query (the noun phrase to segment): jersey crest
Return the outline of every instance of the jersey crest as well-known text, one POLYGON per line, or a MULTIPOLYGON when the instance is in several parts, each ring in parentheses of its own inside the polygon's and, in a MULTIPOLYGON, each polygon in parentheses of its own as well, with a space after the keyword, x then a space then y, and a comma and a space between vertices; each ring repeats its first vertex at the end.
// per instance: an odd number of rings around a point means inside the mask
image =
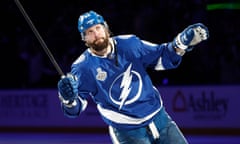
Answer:
POLYGON ((132 64, 130 64, 126 70, 126 71, 117 76, 115 80, 113 82, 109 90, 109 95, 112 102, 118 105, 119 105, 119 111, 124 105, 128 105, 133 103, 139 99, 141 95, 142 91, 142 79, 139 73, 133 70, 132 69, 132 64), (112 95, 113 90, 119 92, 119 93, 112 95))

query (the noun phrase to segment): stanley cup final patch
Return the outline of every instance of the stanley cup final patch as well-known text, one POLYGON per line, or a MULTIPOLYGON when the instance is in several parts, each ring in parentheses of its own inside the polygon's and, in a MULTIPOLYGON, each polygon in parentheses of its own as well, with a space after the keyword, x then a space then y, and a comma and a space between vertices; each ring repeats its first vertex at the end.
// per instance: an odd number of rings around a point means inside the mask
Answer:
POLYGON ((102 70, 101 68, 97 68, 97 72, 96 79, 101 81, 105 81, 105 80, 107 77, 107 72, 102 70))

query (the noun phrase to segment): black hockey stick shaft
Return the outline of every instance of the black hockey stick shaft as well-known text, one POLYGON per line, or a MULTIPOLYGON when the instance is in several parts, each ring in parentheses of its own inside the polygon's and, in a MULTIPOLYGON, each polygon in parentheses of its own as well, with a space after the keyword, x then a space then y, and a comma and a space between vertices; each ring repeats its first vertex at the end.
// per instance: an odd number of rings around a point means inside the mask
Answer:
POLYGON ((36 28, 33 23, 24 9, 22 5, 19 1, 20 0, 15 0, 15 2, 17 6, 21 12, 27 22, 31 28, 33 32, 39 41, 44 50, 50 59, 50 60, 54 66, 60 76, 64 76, 64 74, 62 70, 56 61, 54 57, 44 41, 36 28))

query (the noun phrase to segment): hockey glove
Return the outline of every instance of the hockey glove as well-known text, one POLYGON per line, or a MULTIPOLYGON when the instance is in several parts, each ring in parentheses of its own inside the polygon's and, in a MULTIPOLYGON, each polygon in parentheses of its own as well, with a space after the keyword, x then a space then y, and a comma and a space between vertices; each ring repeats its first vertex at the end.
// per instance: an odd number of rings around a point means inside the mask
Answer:
POLYGON ((196 45, 201 42, 208 39, 209 37, 209 32, 207 27, 201 23, 198 23, 191 25, 186 28, 180 33, 177 36, 174 40, 173 43, 174 46, 184 50, 187 51, 188 51, 192 50, 194 45, 196 45))
POLYGON ((67 74, 67 76, 64 76, 60 81, 59 79, 58 86, 58 90, 60 94, 59 98, 60 98, 61 101, 65 104, 69 104, 73 103, 76 98, 77 98, 78 94, 78 82, 74 76, 70 74, 67 74))

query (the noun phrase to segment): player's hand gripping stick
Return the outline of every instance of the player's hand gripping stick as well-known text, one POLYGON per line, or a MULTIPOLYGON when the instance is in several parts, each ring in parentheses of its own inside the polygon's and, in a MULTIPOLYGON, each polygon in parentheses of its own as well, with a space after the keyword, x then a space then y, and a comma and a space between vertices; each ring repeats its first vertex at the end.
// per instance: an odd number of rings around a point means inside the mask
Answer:
POLYGON ((58 85, 59 97, 62 102, 66 105, 70 105, 77 99, 78 95, 78 82, 76 78, 76 76, 75 78, 72 74, 68 74, 65 76, 61 76, 63 77, 59 80, 58 85))

